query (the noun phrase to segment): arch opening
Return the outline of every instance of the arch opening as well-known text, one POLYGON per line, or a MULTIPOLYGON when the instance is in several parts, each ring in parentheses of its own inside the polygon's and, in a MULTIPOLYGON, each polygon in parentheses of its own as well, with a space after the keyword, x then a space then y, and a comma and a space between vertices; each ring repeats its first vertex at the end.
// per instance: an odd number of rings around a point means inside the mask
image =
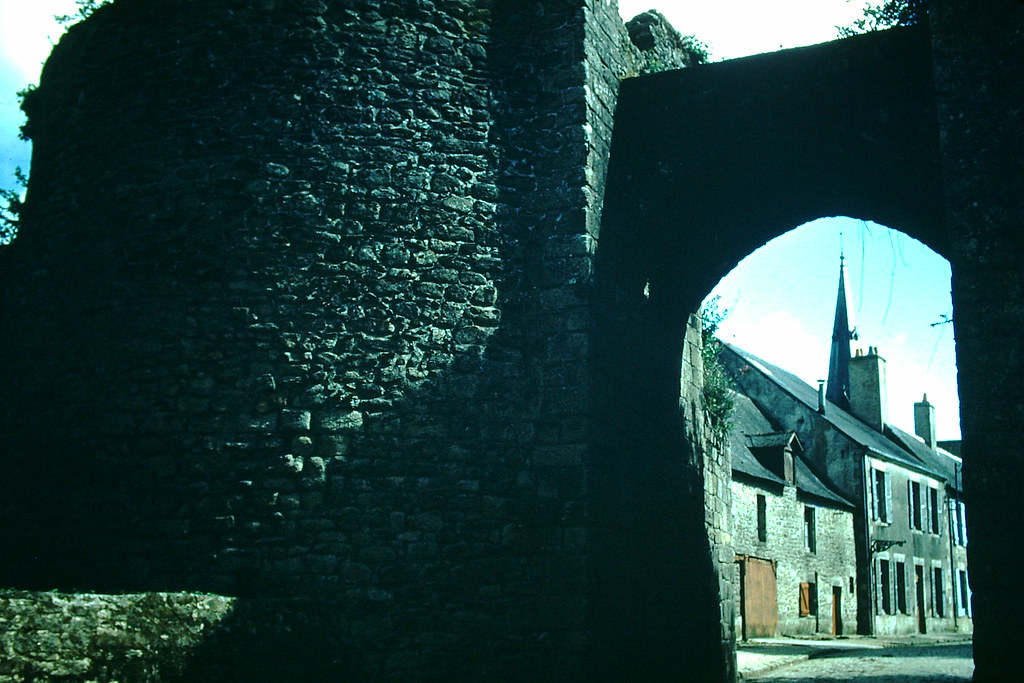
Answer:
MULTIPOLYGON (((699 334, 691 317, 709 292, 746 255, 789 230, 822 216, 854 216, 898 227, 941 254, 947 252, 928 36, 923 30, 909 29, 832 44, 640 77, 623 83, 618 107, 598 254, 594 325, 594 400, 597 425, 591 476, 598 537, 594 547, 619 547, 625 535, 638 539, 634 558, 643 558, 642 538, 655 547, 663 570, 698 578, 695 591, 716 592, 715 604, 701 611, 696 594, 659 595, 661 614, 685 613, 687 624, 674 623, 676 633, 711 634, 724 649, 735 639, 733 558, 728 529, 731 467, 727 449, 706 430, 700 392, 699 334), (614 510, 633 504, 632 518, 613 524, 614 510), (662 519, 677 520, 670 536, 662 519)), ((656 589, 614 580, 634 570, 629 561, 611 558, 596 573, 640 604, 654 604, 656 589)), ((870 578, 851 577, 855 595, 870 594, 870 578)), ((596 602, 613 612, 618 601, 596 602)))

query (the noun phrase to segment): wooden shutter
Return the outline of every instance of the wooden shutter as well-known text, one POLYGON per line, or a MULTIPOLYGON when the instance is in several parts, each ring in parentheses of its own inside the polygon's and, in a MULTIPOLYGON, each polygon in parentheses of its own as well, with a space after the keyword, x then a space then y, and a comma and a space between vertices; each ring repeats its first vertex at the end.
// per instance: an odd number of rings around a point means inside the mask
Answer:
POLYGON ((914 510, 913 487, 913 482, 908 479, 907 486, 908 516, 908 525, 912 530, 914 527, 914 510))
POLYGON ((882 592, 881 569, 881 560, 880 558, 875 561, 875 569, 874 576, 876 604, 875 610, 877 615, 882 613, 882 592))
POLYGON ((926 483, 920 483, 919 488, 921 497, 921 506, 924 511, 918 528, 921 530, 928 531, 931 525, 931 503, 928 497, 928 493, 929 489, 926 483))
POLYGON ((811 613, 811 607, 810 584, 807 582, 802 582, 799 586, 799 616, 809 616, 811 613))
POLYGON ((959 522, 961 522, 961 539, 966 547, 967 543, 967 504, 962 501, 958 503, 960 512, 959 517, 959 522))
POLYGON ((876 506, 876 499, 877 495, 875 490, 876 482, 875 474, 876 470, 872 467, 869 471, 869 479, 867 488, 868 498, 868 507, 871 513, 871 519, 877 519, 876 506))
POLYGON ((883 472, 883 481, 885 492, 885 508, 884 521, 890 523, 892 522, 892 494, 891 477, 888 472, 883 472))

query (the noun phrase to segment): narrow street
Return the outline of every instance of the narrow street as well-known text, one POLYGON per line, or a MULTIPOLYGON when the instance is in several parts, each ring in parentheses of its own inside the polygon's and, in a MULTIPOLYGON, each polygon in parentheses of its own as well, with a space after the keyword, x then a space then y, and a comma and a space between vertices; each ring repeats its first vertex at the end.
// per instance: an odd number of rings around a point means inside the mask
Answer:
POLYGON ((832 641, 810 645, 785 643, 776 641, 746 645, 738 653, 742 680, 803 682, 818 681, 854 681, 858 683, 894 682, 899 683, 934 683, 969 682, 974 669, 971 642, 920 643, 908 644, 865 640, 859 641, 832 641))

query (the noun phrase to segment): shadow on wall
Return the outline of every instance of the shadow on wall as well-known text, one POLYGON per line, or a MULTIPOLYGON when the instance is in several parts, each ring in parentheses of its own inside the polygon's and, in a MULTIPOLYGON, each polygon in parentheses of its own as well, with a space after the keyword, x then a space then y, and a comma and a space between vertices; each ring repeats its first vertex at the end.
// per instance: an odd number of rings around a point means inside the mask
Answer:
MULTIPOLYGON (((355 13, 314 1, 275 9, 289 18, 252 25, 218 16, 215 45, 202 43, 205 13, 167 3, 114 3, 74 33, 92 51, 103 47, 121 76, 90 89, 58 81, 74 57, 74 37, 48 67, 32 116, 37 136, 24 230, 12 247, 22 264, 4 289, 11 359, 2 372, 13 378, 4 407, 5 462, 3 546, 19 550, 2 569, 2 580, 18 587, 106 590, 207 590, 240 596, 233 611, 195 652, 182 680, 318 680, 391 676, 415 679, 578 680, 609 672, 668 679, 685 670, 721 680, 717 597, 703 520, 703 492, 678 411, 678 368, 685 319, 677 308, 616 320, 621 303, 608 302, 592 321, 589 283, 569 284, 578 270, 589 274, 591 253, 581 250, 580 193, 565 171, 586 162, 549 151, 581 149, 580 102, 565 102, 564 81, 577 78, 582 27, 572 10, 506 1, 495 6, 490 44, 469 35, 458 60, 448 37, 423 42, 401 13, 413 4, 382 3, 381 24, 398 60, 436 52, 451 89, 406 83, 415 111, 448 112, 413 132, 401 111, 378 111, 376 52, 351 49, 342 56, 362 77, 295 89, 288 75, 338 51, 342 39, 316 22, 325 10, 342 27, 355 13), (431 160, 431 177, 371 175, 376 163, 396 171, 408 160, 400 143, 381 151, 400 160, 332 159, 335 115, 358 134, 378 128, 402 140, 436 131, 483 131, 482 138, 438 141, 416 163, 431 160), (200 71, 181 70, 176 56, 136 79, 140 36, 174 39, 194 37, 170 51, 200 71), (120 33, 103 35, 96 22, 124 12, 120 33), (462 87, 466 63, 488 86, 462 87), (592 378, 587 364, 592 342, 599 370, 592 378), (604 374, 621 363, 638 376, 604 374), (141 101, 138 110, 122 101, 125 91, 141 101), (331 101, 333 87, 353 101, 331 101)), ((375 147, 350 142, 344 153, 357 155, 375 147)), ((473 15, 479 3, 449 3, 473 15)))
POLYGON ((593 467, 589 478, 594 494, 594 518, 601 551, 595 558, 597 593, 596 607, 600 646, 611 651, 626 649, 634 656, 602 662, 603 668, 626 680, 637 672, 615 667, 631 661, 644 663, 641 677, 670 680, 684 670, 688 679, 713 681, 730 680, 731 643, 727 642, 720 619, 721 590, 708 528, 716 523, 706 505, 703 441, 692 432, 703 428, 703 415, 692 404, 694 397, 681 372, 688 319, 699 302, 683 300, 678 291, 666 286, 662 255, 632 203, 632 196, 619 181, 622 161, 613 146, 599 252, 594 317, 595 416, 597 420, 593 467))

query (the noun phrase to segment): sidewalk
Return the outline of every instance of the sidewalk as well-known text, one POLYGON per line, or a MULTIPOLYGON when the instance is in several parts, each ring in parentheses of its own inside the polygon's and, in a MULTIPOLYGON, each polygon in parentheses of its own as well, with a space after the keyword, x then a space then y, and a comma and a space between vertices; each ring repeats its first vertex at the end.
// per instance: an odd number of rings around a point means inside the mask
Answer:
POLYGON ((798 661, 827 655, 838 651, 850 649, 878 649, 895 647, 951 644, 970 642, 973 635, 966 633, 938 633, 934 634, 914 634, 895 636, 841 636, 837 638, 805 637, 789 637, 759 638, 737 643, 737 668, 741 678, 747 674, 769 670, 798 661))

